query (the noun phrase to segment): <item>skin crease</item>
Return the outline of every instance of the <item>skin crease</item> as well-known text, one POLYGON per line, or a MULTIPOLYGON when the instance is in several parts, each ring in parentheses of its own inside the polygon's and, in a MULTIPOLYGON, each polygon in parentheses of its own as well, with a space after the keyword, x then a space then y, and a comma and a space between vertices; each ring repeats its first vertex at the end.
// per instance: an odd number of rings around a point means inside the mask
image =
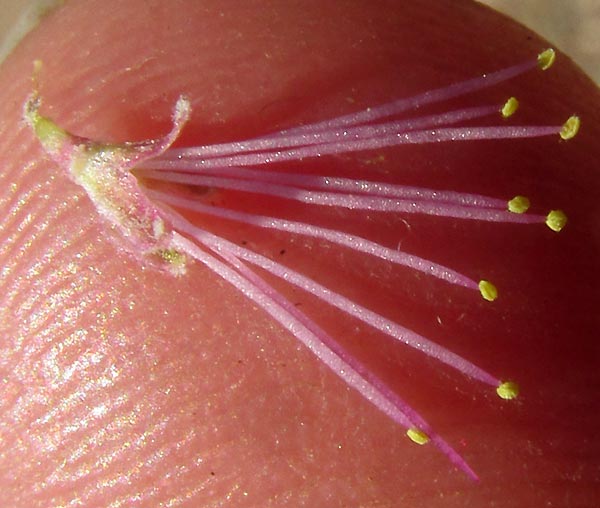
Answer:
POLYGON ((153 138, 168 130, 170 110, 181 92, 192 99, 193 115, 178 144, 184 146, 242 138, 340 114, 440 86, 527 59, 548 45, 523 28, 476 4, 455 1, 421 2, 235 2, 225 10, 220 1, 124 2, 69 2, 27 37, 0 69, 0 132, 2 239, 1 368, 3 384, 0 418, 0 506, 234 506, 463 507, 598 506, 600 448, 597 437, 598 330, 598 222, 599 90, 562 55, 548 73, 534 72, 476 96, 454 101, 455 106, 502 100, 514 94, 524 105, 515 122, 559 124, 575 111, 582 116, 582 132, 568 144, 555 139, 446 144, 388 149, 376 164, 373 154, 354 154, 301 163, 304 170, 362 175, 372 170, 392 181, 507 197, 527 194, 542 211, 562 207, 571 221, 558 236, 544 227, 473 223, 418 217, 383 217, 311 210, 252 196, 213 194, 211 199, 244 204, 252 209, 345 228, 443 263, 475 277, 487 277, 498 285, 502 298, 490 305, 471 292, 320 243, 194 217, 196 222, 272 256, 460 353, 497 375, 518 380, 524 393, 516 402, 501 402, 490 387, 482 386, 334 312, 300 292, 274 282, 291 299, 373 369, 416 409, 461 453, 482 479, 475 485, 432 446, 420 447, 408 441, 402 430, 325 368, 287 332, 272 322, 228 284, 198 265, 180 280, 144 267, 118 248, 117 235, 100 220, 86 197, 44 154, 20 119, 35 57, 45 62, 39 81, 44 113, 78 135, 117 141, 153 138))

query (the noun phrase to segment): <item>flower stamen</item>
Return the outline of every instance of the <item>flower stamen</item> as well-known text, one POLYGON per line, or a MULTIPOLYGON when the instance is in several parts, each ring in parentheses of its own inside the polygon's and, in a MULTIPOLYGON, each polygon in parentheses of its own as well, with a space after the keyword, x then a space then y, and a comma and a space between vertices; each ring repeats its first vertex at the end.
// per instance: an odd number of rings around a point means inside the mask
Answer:
POLYGON ((566 214, 556 209, 545 215, 529 214, 530 199, 519 195, 509 200, 445 190, 436 190, 366 179, 276 171, 278 163, 401 146, 407 144, 523 138, 558 135, 565 141, 578 134, 580 119, 573 115, 562 126, 457 126, 457 124, 499 113, 505 119, 512 117, 519 105, 513 96, 501 106, 470 107, 427 116, 381 121, 395 116, 498 84, 535 68, 548 69, 555 60, 554 50, 545 50, 534 60, 452 85, 324 121, 298 126, 252 139, 188 148, 170 148, 190 116, 190 102, 180 97, 174 109, 172 130, 163 138, 134 143, 104 144, 68 133, 38 112, 41 104, 36 85, 39 63, 34 70, 34 91, 24 106, 24 117, 48 154, 85 190, 101 215, 124 235, 128 249, 140 262, 149 262, 177 276, 183 275, 189 263, 195 260, 226 280, 288 330, 345 382, 406 430, 407 436, 419 445, 431 441, 459 468, 474 480, 478 477, 457 452, 437 434, 425 420, 364 365, 349 354, 339 343, 248 266, 252 265, 303 290, 348 315, 398 341, 416 349, 471 378, 493 387, 501 399, 514 399, 520 391, 516 382, 501 380, 461 356, 338 293, 288 267, 190 223, 175 210, 186 210, 254 226, 321 240, 422 272, 477 292, 490 303, 498 298, 497 286, 484 279, 479 282, 438 263, 385 246, 364 237, 304 222, 217 207, 167 191, 149 187, 164 182, 229 190, 297 201, 309 206, 324 206, 398 214, 423 214, 438 217, 496 222, 546 225, 557 232, 566 225, 566 214))

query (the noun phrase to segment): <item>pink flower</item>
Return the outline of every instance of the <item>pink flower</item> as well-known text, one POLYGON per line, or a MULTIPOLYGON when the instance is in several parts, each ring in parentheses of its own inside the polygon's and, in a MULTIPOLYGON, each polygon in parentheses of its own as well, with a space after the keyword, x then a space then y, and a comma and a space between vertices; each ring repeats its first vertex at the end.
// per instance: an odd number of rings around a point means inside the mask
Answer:
POLYGON ((314 173, 309 170, 311 159, 333 157, 353 152, 364 152, 376 160, 382 149, 401 145, 553 136, 568 140, 579 130, 579 117, 573 116, 562 125, 520 126, 507 123, 519 105, 513 96, 506 103, 469 107, 419 115, 419 109, 501 84, 535 68, 548 69, 554 61, 554 50, 545 50, 536 59, 441 88, 316 123, 292 127, 252 139, 186 148, 173 148, 192 111, 189 100, 181 96, 173 110, 173 129, 162 138, 138 142, 105 143, 72 135, 39 113, 41 101, 36 90, 24 106, 24 116, 47 152, 77 185, 83 187, 100 215, 121 234, 120 248, 134 255, 138 261, 183 277, 190 262, 201 262, 240 291, 298 339, 345 382, 402 427, 412 440, 422 445, 430 440, 459 468, 474 479, 478 477, 468 464, 422 417, 372 371, 347 352, 334 337, 294 305, 259 274, 264 271, 311 294, 357 320, 452 367, 463 374, 493 387, 502 399, 514 399, 520 390, 514 381, 503 381, 465 358, 275 260, 200 228, 182 214, 186 211, 321 240, 407 267, 479 293, 491 303, 499 296, 495 285, 486 280, 478 281, 451 268, 349 232, 282 217, 266 216, 210 204, 210 192, 225 189, 261 197, 298 201, 308 207, 335 207, 343 209, 391 214, 420 214, 468 220, 545 225, 558 232, 566 225, 566 215, 558 209, 542 215, 528 213, 530 199, 518 195, 511 200, 444 190, 403 186, 376 179, 365 168, 365 179, 314 173), (187 185, 201 190, 200 195, 186 197, 182 187, 161 188, 165 183, 187 185), (487 117, 498 118, 494 127, 475 123, 487 117), (307 172, 297 171, 298 161, 307 172))

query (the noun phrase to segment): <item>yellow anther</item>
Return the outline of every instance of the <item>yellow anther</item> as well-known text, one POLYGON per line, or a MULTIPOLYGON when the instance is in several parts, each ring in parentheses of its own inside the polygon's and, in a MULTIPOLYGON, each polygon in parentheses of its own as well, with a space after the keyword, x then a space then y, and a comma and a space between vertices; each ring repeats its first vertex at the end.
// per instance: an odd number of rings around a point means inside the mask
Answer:
POLYGON ((481 280, 478 285, 481 294, 484 299, 488 301, 493 301, 497 299, 498 293, 497 289, 494 284, 490 282, 485 280, 481 280))
POLYGON ((187 258, 185 254, 173 248, 169 248, 167 249, 161 249, 156 251, 156 255, 164 262, 168 265, 168 270, 174 275, 178 276, 182 275, 186 273, 186 266, 187 258))
POLYGON ((569 118, 563 125, 560 131, 560 137, 564 140, 568 140, 573 138, 578 132, 580 128, 581 122, 579 117, 574 115, 569 118))
POLYGON ((510 400, 515 399, 518 395, 520 390, 519 386, 516 382, 510 381, 500 383, 496 390, 499 397, 506 400, 510 400))
POLYGON ((530 201, 527 197, 519 195, 508 201, 508 210, 513 213, 521 214, 527 212, 530 206, 530 201))
POLYGON ((567 217, 565 213, 561 210, 553 210, 549 212, 546 218, 546 224, 552 231, 558 232, 563 229, 567 222, 567 217))
POLYGON ((430 439, 428 435, 420 429, 416 428, 409 428, 406 433, 409 438, 416 444, 423 445, 427 443, 430 439))
POLYGON ((549 48, 539 54, 537 59, 539 67, 543 70, 546 70, 551 67, 555 60, 556 56, 555 51, 551 48, 549 48))
POLYGON ((519 108, 519 104, 518 100, 514 97, 510 97, 506 102, 502 108, 501 113, 504 118, 508 118, 514 114, 518 109, 519 108))

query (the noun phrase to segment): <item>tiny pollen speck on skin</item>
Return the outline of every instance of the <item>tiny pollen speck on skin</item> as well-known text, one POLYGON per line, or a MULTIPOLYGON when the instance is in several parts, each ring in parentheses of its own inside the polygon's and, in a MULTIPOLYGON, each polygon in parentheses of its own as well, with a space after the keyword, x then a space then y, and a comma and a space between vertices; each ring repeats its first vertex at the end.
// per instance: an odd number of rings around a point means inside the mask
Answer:
POLYGON ((506 122, 518 110, 518 101, 512 96, 504 105, 492 104, 452 110, 428 116, 415 116, 421 106, 442 102, 499 84, 534 69, 548 70, 556 56, 550 48, 529 61, 417 95, 315 123, 302 125, 247 140, 185 148, 170 148, 190 116, 190 101, 180 96, 173 111, 173 128, 163 138, 134 143, 104 144, 70 134, 39 113, 40 101, 36 79, 42 64, 35 63, 33 92, 24 106, 24 117, 47 152, 73 181, 84 188, 101 216, 123 233, 127 250, 138 260, 174 275, 183 275, 191 261, 201 263, 235 287, 289 331, 341 379, 407 431, 407 436, 418 445, 432 441, 455 466, 474 480, 478 477, 463 458, 411 407, 367 367, 350 354, 330 335, 251 268, 256 267, 300 288, 350 316, 404 344, 417 349, 470 378, 493 387, 500 398, 507 400, 517 397, 520 387, 513 381, 504 382, 467 359, 298 272, 247 247, 247 243, 235 244, 188 221, 175 210, 186 210, 253 226, 317 239, 423 273, 474 292, 491 303, 498 298, 498 288, 489 280, 476 280, 450 268, 360 236, 306 222, 252 214, 203 201, 205 192, 188 199, 172 191, 172 185, 180 184, 206 189, 221 189, 296 201, 312 207, 324 206, 396 214, 420 214, 462 220, 544 225, 557 232, 565 227, 567 219, 563 212, 555 209, 546 215, 529 213, 530 199, 518 195, 509 201, 488 196, 399 185, 373 180, 277 171, 278 164, 337 154, 369 151, 372 155, 364 159, 365 171, 371 161, 386 157, 377 151, 406 144, 508 139, 554 136, 567 140, 575 136, 581 123, 575 115, 561 125, 523 126, 471 126, 472 121, 492 116, 506 122), (167 191, 146 185, 151 182, 168 184, 167 191))

